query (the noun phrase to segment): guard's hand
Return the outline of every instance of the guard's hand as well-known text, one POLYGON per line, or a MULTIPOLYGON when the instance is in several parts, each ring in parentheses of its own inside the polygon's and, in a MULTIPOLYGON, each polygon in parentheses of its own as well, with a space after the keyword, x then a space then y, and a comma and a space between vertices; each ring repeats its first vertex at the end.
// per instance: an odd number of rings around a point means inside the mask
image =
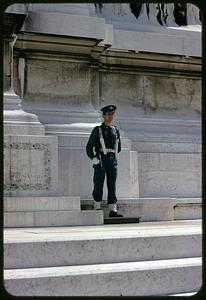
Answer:
POLYGON ((93 165, 95 165, 99 164, 100 160, 96 157, 95 156, 92 160, 93 165))

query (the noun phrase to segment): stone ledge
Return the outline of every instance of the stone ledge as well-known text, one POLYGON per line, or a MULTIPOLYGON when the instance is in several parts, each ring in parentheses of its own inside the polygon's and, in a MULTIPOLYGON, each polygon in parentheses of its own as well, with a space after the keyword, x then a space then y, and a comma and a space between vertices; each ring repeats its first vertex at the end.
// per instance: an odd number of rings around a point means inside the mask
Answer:
POLYGON ((200 57, 201 55, 201 31, 180 30, 176 30, 173 28, 165 28, 163 29, 155 26, 154 28, 158 28, 155 32, 151 31, 132 30, 118 29, 113 27, 113 22, 107 23, 108 21, 104 18, 97 17, 54 12, 37 11, 35 12, 29 12, 29 16, 26 21, 22 29, 23 30, 28 32, 49 33, 59 35, 70 36, 91 37, 103 40, 105 44, 110 44, 115 49, 128 49, 132 50, 166 53, 195 56, 200 57), (191 40, 195 40, 191 48, 186 46, 191 45, 191 40))
POLYGON ((43 227, 64 226, 88 225, 99 225, 103 224, 103 213, 100 209, 98 212, 97 210, 77 211, 67 211, 40 211, 8 212, 4 212, 4 227, 8 228, 9 227, 43 227))
POLYGON ((201 55, 201 36, 199 32, 197 37, 196 32, 193 32, 193 37, 185 36, 183 32, 181 37, 180 33, 177 35, 169 34, 169 29, 167 34, 159 32, 155 32, 155 34, 152 32, 141 32, 125 30, 114 30, 114 40, 112 46, 113 48, 124 49, 129 49, 139 51, 147 51, 160 53, 185 55, 200 57, 201 55), (192 48, 190 47, 185 47, 191 43, 191 38, 194 43, 192 48))
POLYGON ((46 268, 20 269, 4 271, 4 284, 7 291, 13 295, 24 296, 22 295, 49 296, 101 296, 152 295, 164 295, 170 293, 190 292, 201 288, 201 258, 193 258, 162 260, 135 262, 90 265, 80 266, 70 266, 46 268))
POLYGON ((202 247, 201 249, 202 238, 201 221, 190 220, 188 223, 176 222, 156 222, 156 224, 150 222, 142 223, 104 225, 94 226, 57 227, 49 228, 20 228, 4 229, 4 268, 8 269, 25 268, 62 266, 81 265, 122 262, 180 258, 185 257, 197 257, 202 255, 202 247), (84 254, 89 252, 89 256, 84 254))
POLYGON ((39 211, 39 212, 44 211, 48 211, 71 210, 80 211, 80 197, 71 196, 71 197, 67 196, 51 197, 47 196, 49 197, 4 197, 4 212, 12 212, 39 211))
MULTIPOLYGON (((122 214, 126 217, 140 217, 140 222, 147 221, 166 221, 178 219, 178 220, 185 219, 197 219, 201 218, 201 214, 202 209, 201 198, 182 198, 159 197, 155 198, 132 198, 128 199, 124 198, 119 198, 117 204, 118 212, 122 214), (181 204, 181 201, 187 204, 185 212, 180 212, 181 205, 178 209, 178 204, 181 204)), ((81 199, 81 207, 83 210, 92 209, 93 207, 93 200, 87 199, 81 199)), ((108 216, 109 212, 107 201, 103 200, 101 204, 105 216, 108 216)))
POLYGON ((69 62, 89 63, 103 71, 108 67, 113 71, 122 69, 123 72, 148 73, 154 74, 158 73, 164 76, 174 76, 178 77, 183 75, 201 78, 201 57, 188 57, 177 54, 152 52, 148 52, 146 49, 143 51, 131 51, 128 49, 114 49, 103 43, 94 37, 86 38, 83 36, 66 36, 48 34, 45 32, 40 34, 37 32, 23 32, 18 34, 18 39, 14 46, 15 56, 18 56, 23 51, 25 56, 30 59, 53 60, 69 62))
POLYGON ((177 141, 158 141, 151 140, 153 141, 146 141, 148 140, 143 141, 139 140, 136 137, 136 140, 132 139, 132 149, 138 152, 147 153, 197 153, 201 153, 202 151, 202 144, 194 141, 194 142, 188 139, 188 142, 179 140, 179 142, 177 141))
POLYGON ((21 30, 28 32, 35 32, 68 36, 78 36, 88 38, 105 39, 105 19, 101 18, 76 15, 66 14, 62 13, 48 12, 42 12, 29 12, 29 16, 28 16, 26 21, 21 30))

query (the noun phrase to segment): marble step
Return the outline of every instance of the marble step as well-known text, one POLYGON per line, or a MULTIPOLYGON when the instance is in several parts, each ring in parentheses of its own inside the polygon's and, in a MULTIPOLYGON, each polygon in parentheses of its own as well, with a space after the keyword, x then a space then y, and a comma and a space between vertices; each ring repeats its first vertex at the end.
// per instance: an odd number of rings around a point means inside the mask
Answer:
POLYGON ((21 211, 48 211, 55 210, 53 211, 62 210, 80 210, 80 197, 76 196, 61 196, 55 197, 48 196, 44 197, 4 197, 4 211, 7 212, 14 211, 12 212, 21 211))
POLYGON ((151 222, 128 224, 119 224, 95 226, 56 227, 50 228, 9 228, 4 230, 4 267, 8 269, 17 268, 45 267, 94 264, 152 260, 164 259, 197 257, 202 255, 202 249, 201 224, 200 220, 192 220, 190 221, 151 222))
POLYGON ((73 211, 61 210, 59 211, 28 211, 6 212, 4 214, 4 227, 8 228, 9 227, 36 227, 64 226, 87 225, 100 225, 104 223, 103 216, 103 210, 95 210, 79 211, 75 210, 73 211))
POLYGON ((200 289, 201 285, 201 264, 202 262, 200 257, 188 258, 150 261, 148 261, 101 264, 56 267, 42 268, 13 269, 4 271, 4 285, 6 289, 10 294, 18 296, 139 296, 162 295, 175 294, 185 292, 189 292, 200 289))
MULTIPOLYGON (((177 197, 142 197, 138 198, 118 198, 117 207, 119 213, 126 217, 139 217, 141 221, 158 221, 181 220, 202 219, 202 199, 198 197, 189 197, 191 198, 181 197, 177 198, 177 197)), ((81 209, 86 210, 92 208, 93 203, 93 199, 81 199, 81 209)), ((107 217, 109 213, 108 205, 106 200, 102 200, 101 207, 104 211, 104 215, 107 217)))

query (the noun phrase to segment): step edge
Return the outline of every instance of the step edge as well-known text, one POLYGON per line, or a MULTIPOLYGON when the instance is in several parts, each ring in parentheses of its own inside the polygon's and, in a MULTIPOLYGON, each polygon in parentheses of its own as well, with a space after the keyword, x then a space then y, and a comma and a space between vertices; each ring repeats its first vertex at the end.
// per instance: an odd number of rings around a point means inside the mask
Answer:
POLYGON ((34 239, 28 240, 16 240, 12 241, 12 240, 8 241, 4 240, 4 245, 11 244, 20 244, 41 243, 46 243, 50 242, 54 243, 69 242, 92 241, 113 240, 121 240, 135 239, 156 238, 163 238, 161 239, 168 238, 172 238, 180 237, 184 238, 189 237, 195 237, 202 238, 202 233, 200 232, 186 233, 179 233, 175 232, 167 235, 161 234, 147 235, 143 235, 139 236, 133 235, 127 236, 129 235, 122 236, 119 237, 115 236, 111 236, 103 235, 100 237, 85 237, 85 233, 82 233, 82 236, 78 236, 73 238, 66 239, 68 238, 65 236, 61 239, 57 239, 55 240, 51 238, 45 238, 41 240, 41 236, 39 240, 34 239))
POLYGON ((16 280, 29 278, 30 279, 49 277, 75 276, 86 275, 100 274, 124 272, 134 272, 162 270, 169 269, 167 270, 185 268, 202 267, 202 257, 197 257, 193 258, 185 258, 171 259, 151 261, 129 262, 99 264, 81 265, 70 266, 50 267, 43 267, 20 269, 4 269, 4 280, 16 280), (101 270, 102 265, 104 269, 105 268, 113 267, 111 269, 105 269, 101 270), (126 268, 132 265, 132 268, 128 269, 126 268), (118 269, 119 266, 123 267, 123 269, 118 269), (146 266, 142 267, 140 266, 145 264, 146 262, 146 266), (78 273, 82 268, 83 272, 78 273), (32 272, 33 270, 33 275, 27 273, 32 272), (27 274, 30 276, 28 277, 23 274, 27 274), (59 274, 56 274, 55 271, 59 272, 59 274), (15 278, 15 274, 19 276, 15 278), (38 275, 43 275, 39 277, 38 275), (64 272, 60 272, 61 270, 64 272), (41 274, 41 270, 43 273, 41 274), (177 263, 177 265, 174 264, 177 263), (17 273, 20 272, 20 274, 17 273), (37 272, 37 274, 34 273, 37 272))

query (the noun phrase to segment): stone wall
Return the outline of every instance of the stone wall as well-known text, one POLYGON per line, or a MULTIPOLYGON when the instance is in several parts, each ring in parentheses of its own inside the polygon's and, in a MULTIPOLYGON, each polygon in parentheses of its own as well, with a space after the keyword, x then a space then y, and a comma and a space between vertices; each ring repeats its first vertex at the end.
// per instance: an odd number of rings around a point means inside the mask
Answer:
POLYGON ((112 102, 118 106, 117 117, 135 118, 139 116, 152 117, 168 117, 181 119, 200 120, 201 116, 201 59, 191 57, 187 58, 176 55, 150 54, 145 52, 135 53, 125 53, 121 50, 115 51, 98 46, 94 49, 95 41, 86 47, 76 44, 76 52, 74 56, 75 46, 70 50, 72 41, 70 38, 46 37, 44 43, 36 37, 35 43, 33 35, 21 36, 16 46, 15 81, 17 92, 23 95, 23 104, 25 108, 32 109, 40 108, 78 112, 94 112, 106 103, 112 102), (58 43, 62 42, 62 48, 58 50, 58 43), (21 48, 21 44, 25 39, 24 48, 21 48), (33 45, 29 43, 28 39, 33 40, 33 45), (93 56, 96 51, 99 57, 93 56), (44 47, 50 47, 51 51, 44 47), (50 44, 45 46, 45 42, 50 44), (63 42, 68 43, 63 46, 63 42))
MULTIPOLYGON (((91 199, 92 183, 92 171, 89 159, 85 156, 85 147, 89 134, 94 126, 101 121, 100 108, 110 102, 118 106, 115 121, 120 128, 124 146, 124 162, 128 161, 129 169, 120 162, 120 173, 125 173, 123 179, 119 174, 117 193, 119 198, 158 197, 200 197, 201 189, 200 181, 201 177, 200 167, 201 123, 201 79, 200 75, 201 65, 200 59, 193 57, 186 57, 153 53, 126 53, 120 50, 106 49, 100 45, 96 46, 95 41, 65 37, 52 37, 48 35, 44 37, 28 33, 20 36, 15 49, 15 89, 24 96, 22 105, 26 111, 32 112, 38 115, 39 119, 46 127, 47 134, 54 134, 59 136, 59 178, 60 192, 64 195, 80 195, 82 199, 91 199), (130 178, 131 185, 123 186, 121 182, 126 182, 126 178, 130 178), (137 152, 138 165, 134 156, 129 151, 137 152), (132 171, 132 163, 136 164, 136 171, 132 171), (131 139, 130 147, 127 140, 131 139), (80 138, 75 140, 75 134, 80 138), (24 47, 20 48, 23 41, 24 47), (22 69, 22 58, 24 61, 22 69)), ((103 195, 106 199, 106 188, 103 195)))

